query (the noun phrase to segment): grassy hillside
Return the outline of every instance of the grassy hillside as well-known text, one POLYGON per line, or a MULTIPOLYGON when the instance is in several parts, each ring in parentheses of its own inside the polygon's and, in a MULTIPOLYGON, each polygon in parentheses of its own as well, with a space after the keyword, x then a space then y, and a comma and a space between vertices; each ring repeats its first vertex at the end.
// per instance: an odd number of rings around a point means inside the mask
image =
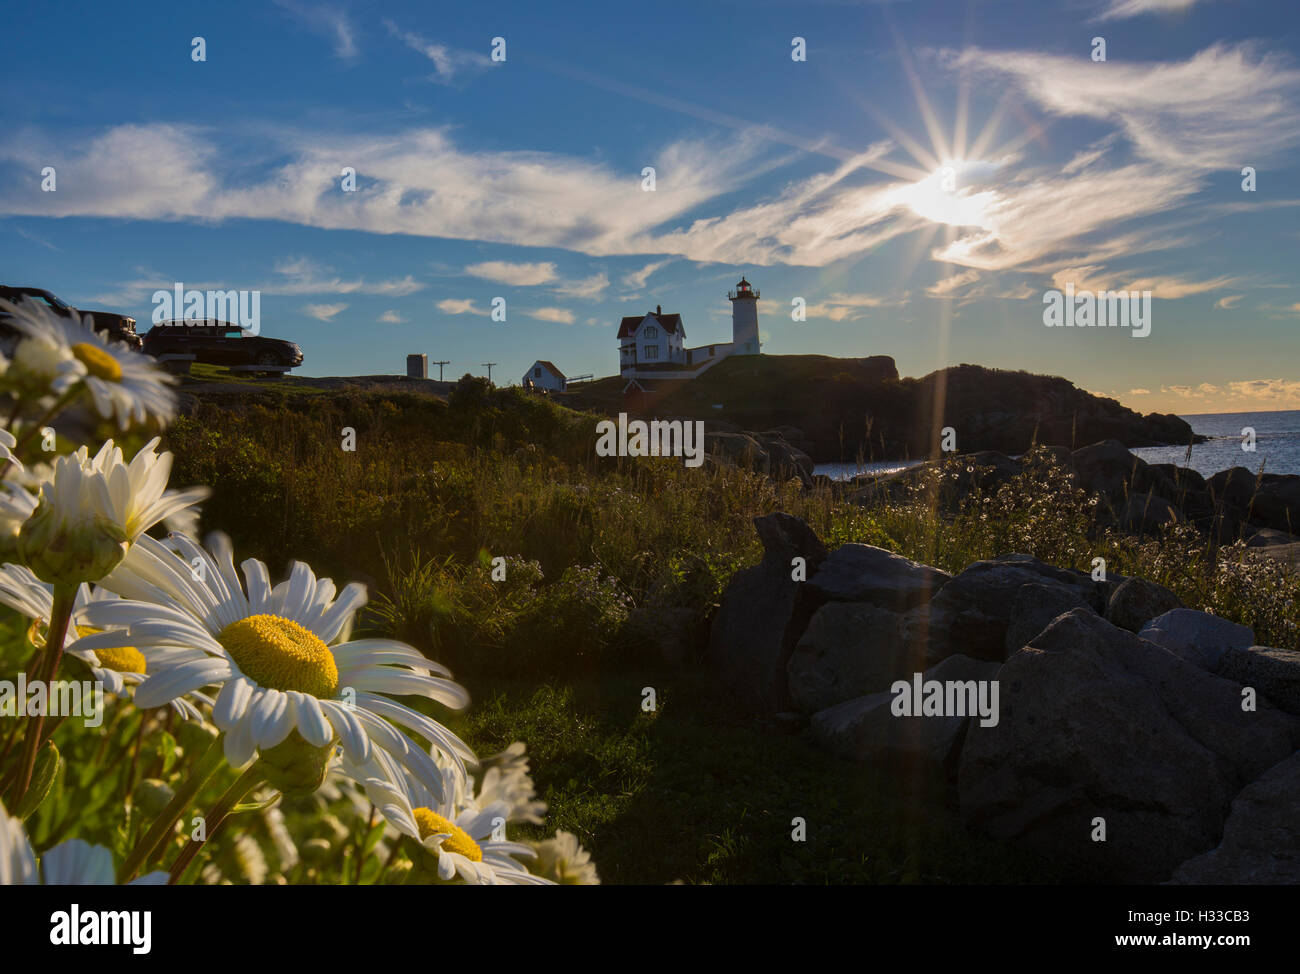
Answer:
MULTIPOLYGON (((1064 378, 966 365, 941 370, 919 379, 899 378, 892 359, 884 356, 848 360, 819 355, 729 357, 693 381, 654 383, 650 410, 659 415, 680 415, 760 431, 788 425, 804 430, 816 461, 937 456, 940 429, 950 426, 957 431, 958 451, 991 449, 1013 454, 1025 452, 1034 442, 1077 447, 1114 436, 1130 447, 1163 443, 1186 443, 1192 434, 1186 423, 1176 417, 1153 414, 1144 417, 1114 401, 1080 390, 1064 378)), ((581 388, 565 399, 577 406, 609 413, 627 408, 620 394, 625 380, 611 378, 581 388)))
MULTIPOLYGON (((1145 540, 1091 533, 1089 505, 1046 460, 990 497, 974 490, 963 509, 939 518, 923 497, 862 508, 822 489, 806 492, 728 467, 688 469, 667 459, 617 460, 594 457, 594 416, 471 378, 453 385, 445 398, 422 391, 313 387, 310 381, 190 388, 196 400, 167 436, 177 455, 174 483, 207 482, 215 488, 204 508, 204 528, 230 532, 241 556, 261 556, 281 578, 291 557, 305 559, 340 583, 361 579, 372 589, 364 628, 401 638, 451 666, 476 703, 454 726, 485 754, 516 739, 527 740, 551 824, 576 832, 608 880, 646 882, 922 882, 1045 881, 1062 878, 1057 867, 969 836, 935 789, 833 758, 814 747, 803 731, 748 718, 716 690, 702 656, 711 617, 732 573, 761 556, 751 519, 779 509, 804 517, 829 546, 861 540, 955 572, 976 559, 1019 550, 1067 567, 1086 568, 1100 554, 1114 572, 1143 575, 1173 588, 1185 602, 1254 626, 1260 642, 1300 649, 1300 584, 1273 567, 1246 560, 1238 548, 1209 549, 1190 533, 1145 540), (812 841, 802 847, 789 841, 790 819, 797 814, 809 821, 812 841), (493 557, 506 558, 507 581, 491 580, 493 557), (656 690, 656 711, 640 709, 645 686, 656 690), (342 449, 344 427, 355 430, 355 452, 342 449)), ((752 383, 768 363, 754 360, 730 368, 752 383)), ((949 475, 969 476, 960 460, 949 475)))

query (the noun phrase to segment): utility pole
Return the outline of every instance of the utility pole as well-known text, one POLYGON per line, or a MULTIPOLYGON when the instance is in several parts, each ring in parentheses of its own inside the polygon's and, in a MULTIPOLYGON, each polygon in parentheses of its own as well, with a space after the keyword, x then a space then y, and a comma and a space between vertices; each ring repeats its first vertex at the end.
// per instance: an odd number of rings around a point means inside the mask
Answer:
POLYGON ((490 383, 491 381, 491 368, 499 363, 482 363, 480 364, 488 369, 488 375, 487 377, 490 383))
POLYGON ((443 381, 443 368, 446 364, 450 364, 450 360, 444 360, 440 361, 436 361, 428 363, 432 365, 436 364, 439 368, 439 381, 443 381))

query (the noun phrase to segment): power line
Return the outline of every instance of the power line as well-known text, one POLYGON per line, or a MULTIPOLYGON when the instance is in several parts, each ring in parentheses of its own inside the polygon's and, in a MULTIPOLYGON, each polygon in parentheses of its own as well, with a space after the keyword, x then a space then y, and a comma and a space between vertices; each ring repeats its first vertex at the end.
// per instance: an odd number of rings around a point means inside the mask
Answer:
POLYGON ((491 380, 491 371, 492 367, 500 363, 490 362, 492 363, 479 363, 488 369, 488 377, 489 383, 491 380))
POLYGON ((444 360, 440 361, 433 361, 428 364, 439 366, 439 381, 443 381, 443 368, 446 364, 450 364, 450 360, 444 360))

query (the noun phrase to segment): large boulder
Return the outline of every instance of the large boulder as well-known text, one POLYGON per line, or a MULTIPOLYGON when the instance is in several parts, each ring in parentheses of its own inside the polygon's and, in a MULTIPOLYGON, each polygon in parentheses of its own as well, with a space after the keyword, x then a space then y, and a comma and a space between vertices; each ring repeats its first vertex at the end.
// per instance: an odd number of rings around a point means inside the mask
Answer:
POLYGON ((1035 581, 1022 584, 1016 592, 1011 608, 1004 645, 1005 651, 1004 658, 1019 650, 1046 628, 1059 616, 1078 607, 1084 607, 1091 611, 1091 606, 1084 602, 1077 588, 1052 582, 1035 581))
POLYGON ((1295 813, 1300 804, 1300 751, 1273 767, 1243 789, 1233 801, 1224 829, 1221 843, 1213 850, 1184 862, 1173 875, 1173 882, 1179 884, 1300 884, 1300 820, 1295 813))
POLYGON ((1255 498, 1252 513, 1254 519, 1272 528, 1286 532, 1294 532, 1300 530, 1300 476, 1289 475, 1267 480, 1261 486, 1259 492, 1255 498))
POLYGON ((1217 504, 1225 504, 1243 511, 1249 508, 1255 495, 1257 484, 1256 474, 1247 468, 1238 466, 1216 473, 1207 479, 1207 488, 1217 504))
MULTIPOLYGON (((896 716, 893 709, 895 694, 888 690, 839 703, 814 715, 810 723, 815 740, 829 751, 851 760, 886 764, 896 763, 911 767, 949 768, 954 764, 968 723, 974 715, 970 713, 935 716, 896 716)), ((963 656, 952 656, 922 674, 923 681, 953 682, 963 684, 954 698, 969 701, 969 682, 974 681, 978 695, 978 684, 990 684, 998 676, 999 664, 963 656)))
POLYGON ((1170 501, 1150 493, 1134 493, 1129 496, 1120 510, 1118 521, 1121 528, 1127 532, 1138 534, 1157 534, 1160 529, 1177 523, 1182 519, 1179 511, 1170 501))
POLYGON ((826 557, 825 548, 805 522, 788 514, 778 513, 753 519, 765 552, 759 565, 736 572, 729 583, 712 623, 707 656, 724 686, 741 706, 759 712, 778 712, 790 709, 786 667, 793 648, 822 600, 802 582, 792 580, 792 559, 803 557, 811 574, 826 557))
POLYGON ((912 661, 900 630, 900 617, 891 610, 868 604, 843 602, 828 602, 816 611, 789 659, 787 670, 790 697, 797 710, 812 713, 850 699, 885 690, 897 679, 912 672, 921 665, 920 660, 912 661))
POLYGON ((959 783, 961 811, 969 826, 1000 839, 1017 842, 1090 874, 1121 882, 1157 882, 1166 879, 1181 862, 1218 844, 1230 801, 1245 784, 1291 753, 1300 741, 1300 722, 1263 702, 1254 713, 1241 710, 1239 687, 1200 669, 1083 609, 1061 616, 1035 640, 1008 659, 1000 671, 1001 719, 995 727, 970 726, 961 756, 959 783), (1106 841, 1091 840, 1097 818, 1105 820, 1106 841))
POLYGON ((1255 643, 1253 629, 1208 613, 1184 608, 1171 610, 1151 620, 1138 631, 1140 637, 1156 644, 1185 660, 1209 672, 1216 671, 1225 652, 1233 648, 1245 649, 1255 643))
POLYGON ((1074 450, 1071 456, 1071 463, 1078 484, 1089 492, 1103 495, 1118 507, 1128 493, 1147 492, 1170 498, 1177 494, 1173 481, 1158 471, 1151 469, 1145 461, 1130 452, 1119 440, 1109 439, 1074 450))
POLYGON ((771 469, 771 457, 767 450, 751 435, 741 432, 705 432, 705 450, 708 455, 739 467, 759 473, 768 474, 771 469))
POLYGON ((1116 626, 1135 633, 1139 632, 1149 621, 1167 612, 1183 607, 1181 600, 1170 590, 1156 583, 1137 577, 1126 578, 1111 594, 1105 612, 1106 619, 1116 626))
POLYGON ((1246 648, 1230 647, 1222 654, 1216 673, 1245 686, 1253 687, 1265 696, 1276 706, 1292 714, 1300 715, 1300 652, 1285 649, 1260 646, 1251 646, 1246 648))
POLYGON ((1063 601, 1072 593, 1079 603, 1098 609, 1104 608, 1105 589, 1085 574, 1056 568, 1025 554, 1012 554, 974 563, 946 584, 928 605, 909 612, 905 622, 905 635, 911 642, 924 646, 927 662, 933 663, 957 653, 998 662, 1006 658, 1008 633, 1020 587, 1028 582, 1058 589, 1063 601))
POLYGON ((929 600, 952 576, 938 569, 919 564, 891 551, 866 544, 846 543, 835 549, 822 564, 816 574, 810 577, 810 587, 829 600, 852 602, 865 602, 900 611, 929 600))

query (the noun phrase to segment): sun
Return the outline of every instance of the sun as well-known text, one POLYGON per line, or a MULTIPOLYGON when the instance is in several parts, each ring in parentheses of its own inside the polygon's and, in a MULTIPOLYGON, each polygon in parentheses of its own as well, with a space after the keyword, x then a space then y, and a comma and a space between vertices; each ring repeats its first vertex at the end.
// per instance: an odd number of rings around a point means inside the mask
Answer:
POLYGON ((898 202, 908 207, 917 215, 931 222, 956 227, 977 227, 984 230, 990 230, 989 211, 998 196, 993 190, 976 188, 994 166, 989 163, 954 158, 945 160, 935 169, 923 178, 898 188, 898 202))

